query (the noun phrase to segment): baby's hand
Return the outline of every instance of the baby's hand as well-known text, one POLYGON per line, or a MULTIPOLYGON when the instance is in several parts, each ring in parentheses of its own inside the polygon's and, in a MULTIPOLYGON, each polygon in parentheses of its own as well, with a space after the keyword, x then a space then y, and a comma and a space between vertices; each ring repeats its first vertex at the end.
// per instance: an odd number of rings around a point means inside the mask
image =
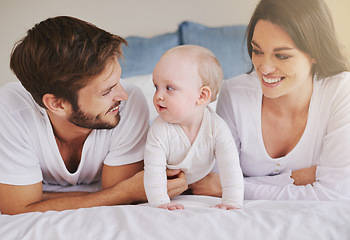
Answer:
POLYGON ((173 202, 168 202, 170 203, 163 204, 157 207, 159 208, 168 209, 166 210, 171 210, 171 211, 173 210, 184 209, 184 206, 181 204, 180 204, 173 202))
POLYGON ((217 208, 225 210, 239 209, 240 208, 233 206, 235 205, 227 204, 218 204, 213 208, 217 208))

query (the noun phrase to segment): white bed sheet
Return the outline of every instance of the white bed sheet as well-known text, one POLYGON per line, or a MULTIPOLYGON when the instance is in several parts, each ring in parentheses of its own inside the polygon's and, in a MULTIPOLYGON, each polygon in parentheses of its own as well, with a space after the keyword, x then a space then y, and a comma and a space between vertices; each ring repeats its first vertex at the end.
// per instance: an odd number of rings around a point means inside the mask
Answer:
POLYGON ((90 208, 58 212, 54 211, 29 213, 12 216, 6 215, 0 215, 0 239, 48 239, 52 240, 59 239, 125 239, 129 240, 138 239, 146 240, 151 239, 174 239, 178 240, 191 239, 272 239, 300 239, 350 239, 350 202, 279 201, 245 201, 244 209, 230 211, 210 208, 221 200, 214 197, 185 195, 176 198, 177 202, 184 204, 186 210, 169 211, 161 209, 152 208, 147 204, 90 208))

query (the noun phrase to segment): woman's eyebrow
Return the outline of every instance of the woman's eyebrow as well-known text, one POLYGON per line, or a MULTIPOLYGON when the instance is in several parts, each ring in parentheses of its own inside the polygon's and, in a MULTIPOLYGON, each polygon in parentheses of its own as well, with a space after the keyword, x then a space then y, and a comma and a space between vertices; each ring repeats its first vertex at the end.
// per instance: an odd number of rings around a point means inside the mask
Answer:
POLYGON ((252 39, 251 44, 252 44, 261 49, 259 45, 253 40, 252 39))
POLYGON ((282 47, 278 48, 275 48, 274 50, 275 52, 287 50, 293 50, 293 48, 289 47, 282 47))
MULTIPOLYGON (((293 48, 291 47, 277 47, 279 48, 275 48, 273 51, 275 52, 287 50, 293 50, 293 48)), ((252 39, 251 44, 259 48, 260 49, 262 48, 253 40, 252 39)))

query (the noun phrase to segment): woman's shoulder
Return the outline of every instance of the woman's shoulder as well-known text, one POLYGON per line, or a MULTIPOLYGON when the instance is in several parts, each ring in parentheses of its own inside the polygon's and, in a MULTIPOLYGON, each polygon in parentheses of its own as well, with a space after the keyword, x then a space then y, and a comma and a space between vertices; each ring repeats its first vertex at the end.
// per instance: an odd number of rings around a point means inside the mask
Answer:
POLYGON ((261 98, 262 92, 260 82, 257 73, 253 72, 249 74, 243 74, 227 80, 224 80, 220 93, 219 99, 225 99, 225 103, 229 98, 235 102, 247 101, 247 99, 254 100, 261 98))
POLYGON ((255 90, 260 89, 260 82, 258 76, 256 72, 251 72, 253 73, 246 74, 242 74, 237 76, 230 79, 224 80, 224 81, 223 85, 227 88, 234 89, 248 89, 255 90))
POLYGON ((312 97, 313 101, 313 106, 322 106, 322 108, 316 107, 318 109, 322 109, 322 112, 341 110, 342 109, 344 110, 345 108, 350 110, 350 72, 343 72, 332 76, 318 80, 315 76, 314 83, 314 92, 312 97))
POLYGON ((330 94, 334 94, 342 92, 349 92, 350 90, 350 72, 344 72, 325 78, 319 79, 315 78, 315 84, 319 85, 320 92, 330 94))

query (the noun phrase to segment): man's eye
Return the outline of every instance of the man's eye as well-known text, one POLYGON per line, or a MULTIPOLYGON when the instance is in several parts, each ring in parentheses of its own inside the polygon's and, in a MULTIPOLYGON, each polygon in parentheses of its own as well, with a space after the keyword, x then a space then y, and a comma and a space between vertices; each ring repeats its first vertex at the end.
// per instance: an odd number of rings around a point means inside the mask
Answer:
POLYGON ((111 91, 110 89, 109 91, 103 94, 103 96, 107 96, 108 95, 112 92, 111 91))

